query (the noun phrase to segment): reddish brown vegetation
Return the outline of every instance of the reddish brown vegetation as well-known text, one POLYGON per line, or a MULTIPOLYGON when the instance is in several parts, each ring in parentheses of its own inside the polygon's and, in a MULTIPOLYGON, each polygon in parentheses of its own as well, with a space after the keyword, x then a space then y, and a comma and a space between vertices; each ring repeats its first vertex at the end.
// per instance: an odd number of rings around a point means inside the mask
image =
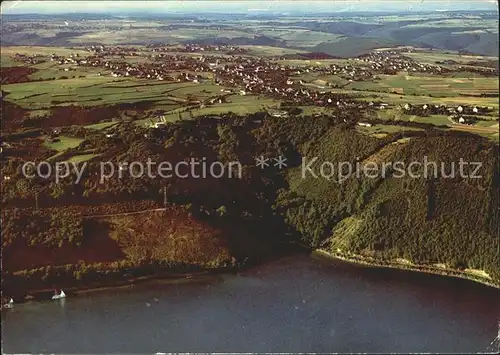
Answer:
POLYGON ((38 69, 27 67, 18 66, 20 67, 10 67, 2 68, 1 73, 1 83, 6 84, 21 83, 30 81, 32 80, 28 76, 38 71, 38 69))
POLYGON ((173 261, 177 263, 205 266, 220 266, 219 263, 229 260, 231 256, 221 231, 208 225, 194 218, 186 212, 178 208, 169 208, 168 210, 134 215, 121 215, 107 219, 112 227, 110 235, 117 240, 121 248, 129 260, 136 260, 173 261))
POLYGON ((304 53, 288 54, 281 56, 280 57, 280 58, 293 60, 296 59, 314 59, 318 60, 323 59, 337 59, 340 57, 336 57, 326 53, 320 52, 313 52, 309 53, 304 53))
POLYGON ((334 59, 339 58, 329 54, 321 52, 310 52, 312 53, 308 53, 300 54, 301 57, 309 59, 334 59))
POLYGON ((151 105, 151 103, 139 103, 135 104, 126 104, 103 106, 82 107, 74 105, 70 106, 64 106, 52 107, 50 116, 41 123, 43 128, 68 126, 75 125, 86 125, 93 124, 119 117, 124 112, 131 109, 135 111, 147 110, 151 105))
MULTIPOLYGON (((124 104, 104 106, 98 106, 84 107, 75 105, 67 106, 60 106, 52 107, 49 115, 40 120, 40 124, 41 128, 61 127, 75 125, 86 125, 93 124, 119 117, 124 113, 134 112, 136 114, 150 109, 152 104, 147 102, 142 103, 124 104)), ((29 110, 11 102, 4 100, 2 96, 2 114, 1 112, 2 128, 5 131, 12 131, 23 128, 23 123, 28 117, 29 110)))
POLYGON ((28 111, 20 106, 4 100, 3 98, 3 94, 2 92, 1 107, 1 112, 0 117, 2 124, 2 131, 8 131, 22 127, 22 122, 27 116, 28 111))
POLYGON ((42 127, 46 128, 53 127, 58 127, 74 125, 82 125, 98 123, 102 120, 115 117, 119 115, 119 111, 118 107, 107 106, 95 107, 87 107, 73 106, 69 106, 55 107, 51 109, 50 117, 42 122, 42 127))
POLYGON ((123 253, 117 243, 108 236, 108 230, 101 225, 97 225, 96 221, 86 221, 85 226, 86 235, 84 244, 80 247, 69 245, 64 245, 58 248, 41 245, 29 246, 23 243, 15 243, 7 247, 3 251, 3 266, 4 270, 12 272, 20 270, 27 270, 48 265, 55 266, 69 264, 75 264, 82 262, 89 264, 100 262, 104 263, 119 260, 123 258, 123 253))
POLYGON ((43 140, 39 138, 26 138, 18 142, 10 143, 11 148, 4 148, 2 154, 2 159, 11 158, 17 158, 21 159, 25 161, 32 161, 35 159, 41 159, 49 156, 52 154, 51 151, 43 146, 43 140))
MULTIPOLYGON (((148 212, 138 214, 91 218, 85 220, 84 225, 85 240, 81 246, 77 246, 65 244, 58 248, 42 245, 30 246, 21 239, 3 249, 3 270, 7 272, 37 268, 43 266, 57 266, 82 262, 86 264, 101 263, 108 265, 115 261, 127 260, 139 263, 145 260, 170 261, 203 265, 230 259, 230 254, 223 240, 219 237, 220 231, 196 220, 180 208, 173 207, 164 211, 148 212)), ((64 210, 75 209, 82 206, 73 206, 64 210)))

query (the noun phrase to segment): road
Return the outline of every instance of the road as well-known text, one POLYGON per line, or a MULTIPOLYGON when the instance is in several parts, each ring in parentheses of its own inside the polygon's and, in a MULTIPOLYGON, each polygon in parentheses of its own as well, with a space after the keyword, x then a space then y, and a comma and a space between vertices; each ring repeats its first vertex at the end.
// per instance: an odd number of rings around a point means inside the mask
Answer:
POLYGON ((463 125, 457 124, 453 124, 450 128, 457 130, 473 132, 482 133, 498 133, 499 129, 495 127, 482 127, 463 125))

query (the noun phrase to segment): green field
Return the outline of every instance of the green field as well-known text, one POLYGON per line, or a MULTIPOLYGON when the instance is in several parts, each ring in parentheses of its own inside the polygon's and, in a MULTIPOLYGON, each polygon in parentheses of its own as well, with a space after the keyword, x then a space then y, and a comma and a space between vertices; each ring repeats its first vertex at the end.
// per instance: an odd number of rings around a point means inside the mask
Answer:
POLYGON ((78 54, 83 57, 87 56, 91 53, 82 49, 74 49, 62 47, 36 46, 7 46, 2 48, 2 57, 7 56, 13 56, 17 53, 27 55, 36 55, 49 56, 53 54, 64 56, 68 56, 71 54, 78 54))
POLYGON ((466 98, 457 96, 455 97, 443 97, 439 98, 435 97, 418 96, 410 95, 404 95, 372 91, 363 91, 343 90, 333 89, 332 92, 351 94, 357 94, 360 100, 368 101, 372 101, 376 99, 394 105, 409 103, 415 105, 431 104, 460 105, 464 105, 464 104, 490 107, 498 112, 499 105, 498 98, 490 97, 492 98, 484 97, 468 97, 466 98))
POLYGON ((463 64, 473 61, 492 60, 498 60, 498 57, 473 56, 469 55, 460 55, 457 53, 431 52, 421 52, 403 52, 402 54, 409 57, 414 59, 422 63, 435 64, 436 62, 440 62, 448 60, 452 60, 458 63, 463 64))
POLYGON ((328 67, 334 64, 339 65, 361 65, 362 62, 352 59, 282 59, 280 60, 276 60, 276 63, 297 67, 328 67))
MULTIPOLYGON (((80 138, 72 137, 62 135, 55 138, 55 141, 48 138, 45 139, 43 146, 49 149, 58 152, 48 159, 51 160, 58 158, 70 149, 78 147, 84 140, 80 138)), ((92 159, 101 154, 95 154, 93 148, 83 152, 76 152, 66 160, 69 162, 80 163, 92 159)))
POLYGON ((54 159, 60 156, 69 149, 78 147, 83 141, 83 139, 73 137, 63 136, 59 136, 53 141, 48 139, 48 138, 44 141, 43 146, 49 149, 58 152, 48 159, 54 159))
POLYGON ((71 163, 79 163, 87 161, 94 158, 98 156, 97 154, 83 154, 79 155, 75 155, 69 158, 67 161, 71 163))
MULTIPOLYGON (((200 107, 192 108, 179 108, 171 111, 164 115, 167 122, 174 122, 180 119, 186 120, 205 115, 218 115, 231 112, 240 115, 245 115, 272 108, 278 108, 280 102, 272 99, 263 97, 256 95, 248 95, 244 96, 238 95, 232 95, 227 98, 227 102, 219 103, 201 108, 200 107)), ((136 124, 141 125, 148 125, 151 123, 151 119, 136 120, 136 124)))
POLYGON ((1 59, 0 64, 2 68, 12 67, 19 66, 25 66, 25 64, 23 62, 19 61, 12 57, 7 55, 1 55, 0 57, 1 59))
POLYGON ((88 129, 99 130, 104 130, 118 124, 118 122, 104 122, 100 123, 83 126, 88 129))
POLYGON ((346 86, 346 89, 351 89, 374 91, 380 91, 408 95, 427 96, 431 95, 434 97, 452 97, 462 95, 476 96, 482 93, 498 93, 498 88, 499 82, 498 78, 472 77, 466 77, 464 73, 456 77, 446 77, 415 75, 409 75, 406 73, 401 73, 397 75, 380 75, 379 80, 358 82, 354 82, 346 86))
POLYGON ((134 41, 143 41, 147 42, 154 40, 171 43, 179 43, 188 40, 200 40, 208 38, 220 37, 229 38, 251 38, 255 35, 243 31, 228 29, 224 29, 220 30, 216 29, 198 28, 184 28, 168 30, 157 28, 159 26, 150 26, 147 22, 140 26, 132 26, 129 28, 122 28, 118 29, 97 31, 90 33, 82 33, 79 37, 71 38, 70 42, 76 45, 82 44, 88 42, 97 42, 106 45, 129 44, 132 37, 134 41))
POLYGON ((32 65, 33 69, 34 68, 39 70, 29 76, 31 80, 44 80, 68 78, 78 77, 82 76, 87 77, 95 76, 102 71, 101 69, 89 67, 83 67, 70 64, 60 65, 55 62, 48 61, 43 63, 32 65), (68 69, 68 71, 64 71, 64 69, 68 69))
POLYGON ((67 150, 67 149, 74 148, 80 145, 83 141, 83 139, 65 136, 61 136, 57 137, 58 141, 54 142, 44 142, 44 146, 45 146, 50 149, 59 152, 63 152, 67 150))
POLYGON ((228 112, 244 115, 256 112, 262 109, 272 107, 276 107, 279 105, 279 101, 255 95, 248 95, 244 96, 236 95, 232 95, 227 98, 228 102, 214 105, 214 106, 192 110, 194 116, 217 114, 228 112))
POLYGON ((403 131, 422 131, 422 129, 395 125, 388 125, 390 124, 384 125, 379 124, 369 127, 357 126, 356 129, 358 132, 378 138, 384 138, 388 134, 403 131))
POLYGON ((270 46, 248 45, 240 46, 240 47, 248 50, 248 54, 256 56, 276 56, 290 54, 303 53, 307 52, 303 50, 299 50, 283 48, 270 46))

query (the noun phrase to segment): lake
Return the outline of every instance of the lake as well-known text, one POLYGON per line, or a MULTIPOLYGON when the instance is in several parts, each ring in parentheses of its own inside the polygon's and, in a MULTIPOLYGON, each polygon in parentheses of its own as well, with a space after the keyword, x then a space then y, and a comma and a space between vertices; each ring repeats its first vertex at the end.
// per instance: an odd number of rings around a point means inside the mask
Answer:
POLYGON ((500 291, 472 282, 418 273, 370 268, 300 254, 296 254, 254 267, 238 274, 218 275, 180 282, 165 281, 146 283, 131 287, 84 293, 64 300, 18 304, 11 310, 2 311, 3 351, 9 353, 139 353, 174 352, 453 352, 466 353, 484 352, 497 334, 500 311, 500 291))

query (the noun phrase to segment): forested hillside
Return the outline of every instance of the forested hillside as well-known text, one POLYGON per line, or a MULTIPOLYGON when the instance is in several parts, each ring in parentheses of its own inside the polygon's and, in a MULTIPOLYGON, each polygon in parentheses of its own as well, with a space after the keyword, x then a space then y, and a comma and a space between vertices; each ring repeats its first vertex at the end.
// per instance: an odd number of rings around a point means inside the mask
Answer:
MULTIPOLYGON (((53 214, 51 218, 38 216, 31 210, 36 196, 44 208, 66 208, 70 205, 94 206, 107 203, 135 203, 149 199, 153 207, 162 205, 164 188, 170 206, 188 211, 189 217, 203 224, 204 232, 197 231, 192 249, 205 237, 215 238, 211 245, 224 245, 224 252, 214 251, 214 260, 196 262, 196 257, 169 253, 144 254, 131 261, 140 243, 125 236, 128 232, 111 219, 105 232, 113 240, 121 241, 129 266, 178 262, 205 265, 210 261, 214 265, 225 264, 232 258, 239 262, 278 250, 285 242, 301 240, 314 248, 324 246, 381 258, 404 258, 415 263, 429 264, 442 263, 458 269, 471 268, 484 270, 496 280, 500 280, 499 258, 498 211, 499 178, 498 145, 481 137, 462 133, 439 131, 429 125, 419 124, 420 131, 390 133, 382 138, 366 135, 354 127, 360 112, 347 110, 335 116, 274 118, 262 112, 243 117, 230 114, 218 119, 206 117, 169 124, 165 128, 150 130, 126 124, 117 129, 112 142, 85 130, 74 131, 84 142, 79 149, 92 149, 101 154, 100 159, 91 161, 79 184, 59 184, 41 179, 26 180, 21 177, 21 161, 11 160, 2 171, 18 183, 6 185, 3 192, 3 253, 12 248, 28 251, 39 243, 58 252, 93 248, 93 227, 72 212, 53 214), (148 157, 156 162, 167 161, 173 163, 193 159, 225 162, 240 161, 242 178, 205 178, 135 179, 131 177, 115 178, 100 182, 97 174, 100 161, 147 161, 148 157), (384 174, 371 177, 355 173, 370 163, 410 162, 426 160, 446 167, 430 178, 400 177, 396 169, 389 165, 384 174), (345 178, 303 175, 303 163, 316 157, 315 170, 324 162, 350 164, 356 168, 345 178), (460 160, 481 163, 478 180, 461 176, 448 177, 452 163, 457 166, 460 160), (258 155, 272 159, 281 156, 287 159, 287 167, 275 167, 272 160, 266 169, 255 165, 258 155), (35 215, 27 226, 22 223, 27 220, 26 213, 35 215)), ((163 240, 151 228, 144 232, 145 240, 163 240)), ((160 228, 163 218, 156 215, 154 224, 160 228)), ((189 218, 177 212, 176 219, 189 218)), ((169 225, 158 230, 170 231, 169 225)), ((423 172, 421 166, 414 171, 423 172)))

